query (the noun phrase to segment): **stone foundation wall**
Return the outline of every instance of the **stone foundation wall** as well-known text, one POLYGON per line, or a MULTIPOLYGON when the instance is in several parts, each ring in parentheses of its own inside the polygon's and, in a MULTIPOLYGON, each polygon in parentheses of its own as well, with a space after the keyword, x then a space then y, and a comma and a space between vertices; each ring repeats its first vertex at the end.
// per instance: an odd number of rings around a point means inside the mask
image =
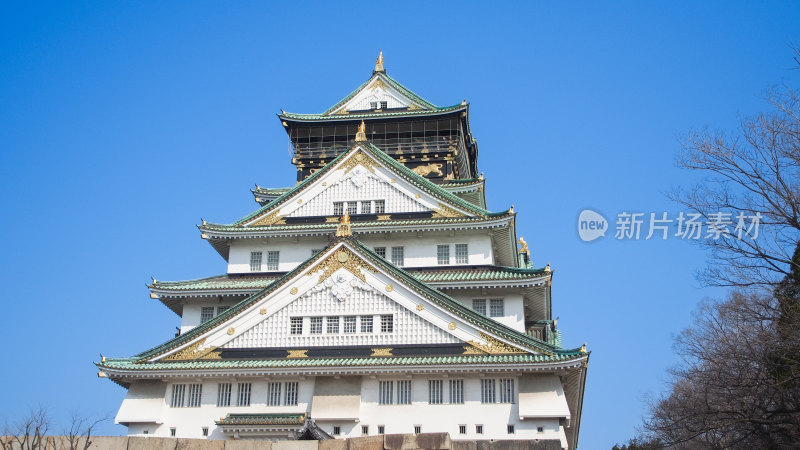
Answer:
MULTIPOLYGON (((441 450, 561 450, 559 440, 451 440, 448 433, 422 433, 420 434, 392 434, 345 439, 339 439, 319 441, 283 441, 275 442, 251 440, 212 440, 148 437, 102 436, 92 437, 88 450, 403 450, 418 449, 441 450)), ((71 450, 68 441, 62 436, 47 437, 46 450, 71 450)), ((86 439, 82 438, 76 449, 82 450, 86 439)), ((13 450, 19 450, 17 445, 13 450)))

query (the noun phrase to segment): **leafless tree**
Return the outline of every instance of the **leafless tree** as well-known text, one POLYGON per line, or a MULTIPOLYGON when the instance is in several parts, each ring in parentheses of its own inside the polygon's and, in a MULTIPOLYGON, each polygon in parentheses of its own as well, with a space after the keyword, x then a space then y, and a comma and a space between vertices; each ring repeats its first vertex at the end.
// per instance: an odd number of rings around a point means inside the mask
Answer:
POLYGON ((0 450, 88 450, 92 443, 92 431, 100 423, 107 419, 90 419, 73 412, 70 422, 63 432, 63 436, 54 437, 47 435, 51 429, 51 418, 46 408, 40 407, 30 411, 28 415, 17 423, 13 425, 6 424, 0 437, 0 450))

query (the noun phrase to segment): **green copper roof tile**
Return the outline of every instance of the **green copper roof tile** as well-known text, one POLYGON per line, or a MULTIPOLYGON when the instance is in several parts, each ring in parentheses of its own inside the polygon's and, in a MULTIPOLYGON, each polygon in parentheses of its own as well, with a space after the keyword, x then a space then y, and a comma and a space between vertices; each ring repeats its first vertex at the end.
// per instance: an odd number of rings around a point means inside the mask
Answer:
POLYGON ((305 424, 306 414, 229 414, 215 423, 219 425, 301 425, 305 424))

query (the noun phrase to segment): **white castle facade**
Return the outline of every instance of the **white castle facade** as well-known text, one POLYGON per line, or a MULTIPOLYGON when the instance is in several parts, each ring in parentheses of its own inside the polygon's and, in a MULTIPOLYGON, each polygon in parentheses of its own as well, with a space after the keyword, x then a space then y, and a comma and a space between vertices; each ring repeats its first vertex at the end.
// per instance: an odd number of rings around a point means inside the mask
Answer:
POLYGON ((281 113, 280 120, 292 142, 299 183, 290 188, 257 188, 252 192, 261 208, 231 225, 203 222, 199 232, 228 263, 227 274, 186 281, 152 281, 151 295, 181 317, 180 335, 159 346, 129 358, 101 358, 98 374, 126 387, 128 393, 115 419, 134 435, 220 439, 325 439, 396 433, 448 432, 452 439, 525 439, 558 440, 563 448, 577 448, 588 359, 586 348, 564 349, 552 314, 550 266, 534 269, 525 240, 517 238, 514 208, 492 213, 486 208, 484 175, 477 173, 477 144, 470 133, 467 102, 447 107, 435 107, 386 75, 381 56, 370 79, 324 114, 281 113))

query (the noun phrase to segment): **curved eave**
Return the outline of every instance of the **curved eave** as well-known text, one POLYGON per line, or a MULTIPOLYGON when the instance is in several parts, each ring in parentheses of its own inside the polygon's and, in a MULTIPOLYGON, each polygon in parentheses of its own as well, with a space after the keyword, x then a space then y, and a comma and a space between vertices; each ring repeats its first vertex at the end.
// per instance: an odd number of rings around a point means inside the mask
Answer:
POLYGON ((313 123, 325 121, 351 121, 362 120, 366 121, 409 117, 440 116, 469 110, 469 104, 464 105, 459 104, 446 107, 438 107, 434 109, 402 110, 402 111, 374 113, 336 114, 325 115, 319 114, 307 114, 284 112, 276 115, 281 121, 297 123, 313 123))

